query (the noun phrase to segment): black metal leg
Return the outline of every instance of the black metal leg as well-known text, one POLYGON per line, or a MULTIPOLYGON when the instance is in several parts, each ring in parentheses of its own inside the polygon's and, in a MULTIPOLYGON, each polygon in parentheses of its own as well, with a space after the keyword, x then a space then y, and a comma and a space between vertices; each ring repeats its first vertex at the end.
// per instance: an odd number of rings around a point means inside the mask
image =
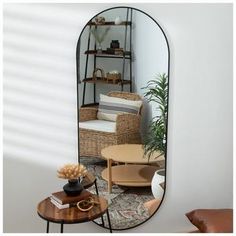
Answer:
POLYGON ((97 184, 97 178, 95 181, 95 187, 97 196, 99 196, 99 194, 97 184))
MULTIPOLYGON (((97 184, 97 178, 95 181, 95 187, 97 196, 99 196, 99 194, 97 184)), ((102 226, 104 227, 104 219, 102 214, 101 218, 102 222, 102 226)))
POLYGON ((82 103, 82 107, 85 103, 85 94, 86 86, 86 82, 84 82, 83 92, 82 103))
POLYGON ((112 231, 110 219, 109 212, 107 208, 107 214, 108 224, 110 232, 111 234, 112 232, 112 231))
POLYGON ((61 228, 60 233, 63 233, 63 223, 61 223, 61 228))
POLYGON ((47 224, 46 233, 49 233, 49 221, 47 221, 47 224))

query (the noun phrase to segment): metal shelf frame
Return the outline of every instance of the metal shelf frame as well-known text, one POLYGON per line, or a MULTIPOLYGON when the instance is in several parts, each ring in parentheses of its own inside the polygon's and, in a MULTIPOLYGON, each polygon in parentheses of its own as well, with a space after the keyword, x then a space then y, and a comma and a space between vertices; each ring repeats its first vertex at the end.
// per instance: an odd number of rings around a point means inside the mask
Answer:
MULTIPOLYGON (((93 58, 93 69, 95 69, 97 64, 97 59, 107 59, 105 58, 114 59, 122 59, 122 64, 121 81, 118 85, 121 87, 121 91, 125 90, 124 89, 124 85, 126 84, 130 86, 130 92, 132 92, 132 25, 133 9, 131 8, 127 8, 126 19, 127 20, 123 22, 119 25, 115 25, 115 23, 113 22, 106 22, 103 24, 94 24, 96 23, 91 21, 84 27, 89 27, 89 31, 87 45, 87 50, 84 52, 86 56, 85 63, 84 79, 83 77, 83 81, 82 79, 83 85, 82 106, 86 106, 85 101, 86 87, 87 82, 88 84, 87 76, 88 78, 88 64, 90 57, 93 58), (106 54, 105 51, 102 54, 96 53, 96 43, 95 41, 94 46, 91 50, 91 28, 94 27, 96 31, 97 27, 108 26, 108 25, 113 26, 121 26, 125 27, 124 32, 124 39, 123 54, 106 54), (124 79, 124 75, 126 67, 126 60, 130 60, 129 77, 130 82, 128 84, 127 82, 123 83, 124 79), (127 51, 127 47, 128 27, 129 29, 129 51, 127 51)), ((94 81, 93 86, 93 98, 94 104, 97 104, 96 99, 96 84, 94 81)), ((77 49, 77 56, 76 54, 77 60, 80 56, 80 47, 78 51, 77 49)), ((80 78, 80 70, 77 70, 77 77, 79 76, 80 78)), ((77 67, 80 68, 80 60, 77 61, 79 61, 77 67)), ((79 48, 81 44, 81 42, 80 41, 79 44, 79 48)))

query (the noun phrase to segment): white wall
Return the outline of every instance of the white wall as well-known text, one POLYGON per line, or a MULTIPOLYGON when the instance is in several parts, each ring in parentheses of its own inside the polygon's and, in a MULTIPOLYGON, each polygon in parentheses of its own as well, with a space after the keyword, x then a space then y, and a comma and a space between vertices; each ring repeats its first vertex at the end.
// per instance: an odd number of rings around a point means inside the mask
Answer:
MULTIPOLYGON (((60 163, 76 160, 76 129, 75 50, 77 39, 85 23, 98 12, 115 4, 37 4, 29 5, 5 4, 4 9, 4 165, 4 232, 45 232, 46 224, 36 215, 36 205, 41 199, 62 186, 62 181, 56 178, 56 168, 60 163)), ((142 226, 124 232, 182 232, 193 228, 183 214, 195 208, 212 208, 233 207, 232 186, 232 4, 131 4, 154 17, 165 30, 170 44, 171 58, 170 89, 167 176, 167 189, 163 203, 157 214, 142 226)), ((65 226, 65 232, 108 232, 92 223, 77 225, 65 226)), ((59 231, 56 226, 51 230, 59 231)))
MULTIPOLYGON (((160 74, 166 73, 168 76, 168 48, 166 40, 164 35, 159 27, 151 18, 144 14, 138 11, 134 11, 133 18, 134 25, 133 34, 133 50, 135 59, 133 65, 134 82, 134 86, 133 91, 143 96, 147 90, 141 89, 147 86, 148 81, 153 80, 160 74)), ((150 124, 151 120, 158 115, 160 115, 159 106, 154 102, 147 103, 147 99, 144 99, 144 104, 142 112, 142 124, 141 128, 142 132, 142 136, 145 137, 150 124)))

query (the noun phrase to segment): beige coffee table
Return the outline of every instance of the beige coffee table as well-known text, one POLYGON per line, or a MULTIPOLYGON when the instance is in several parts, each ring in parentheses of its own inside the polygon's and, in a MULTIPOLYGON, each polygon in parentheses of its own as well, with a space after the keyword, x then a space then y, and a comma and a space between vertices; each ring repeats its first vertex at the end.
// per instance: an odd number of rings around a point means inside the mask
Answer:
POLYGON ((104 148, 101 152, 103 158, 107 159, 107 168, 102 171, 102 178, 108 182, 108 192, 111 193, 112 189, 112 185, 113 183, 118 185, 127 186, 142 187, 147 186, 151 186, 151 181, 155 171, 159 168, 148 164, 155 163, 159 161, 164 160, 164 156, 159 156, 161 153, 157 152, 151 156, 149 161, 147 157, 144 157, 144 152, 143 148, 141 144, 124 144, 122 145, 115 145, 104 148), (124 163, 125 164, 116 165, 112 166, 112 162, 124 163), (154 158, 158 156, 158 158, 154 158))

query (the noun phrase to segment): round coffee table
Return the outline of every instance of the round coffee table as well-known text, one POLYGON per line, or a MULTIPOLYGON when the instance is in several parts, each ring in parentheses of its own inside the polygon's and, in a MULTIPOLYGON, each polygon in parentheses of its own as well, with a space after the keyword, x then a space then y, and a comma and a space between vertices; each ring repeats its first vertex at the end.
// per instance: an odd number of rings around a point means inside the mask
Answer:
POLYGON ((100 197, 96 195, 92 195, 92 196, 96 202, 99 202, 99 204, 95 204, 93 208, 87 212, 83 212, 78 209, 77 206, 74 206, 69 208, 63 209, 59 209, 53 204, 51 202, 49 197, 45 199, 39 203, 37 209, 38 215, 42 218, 47 221, 47 234, 49 231, 49 222, 57 223, 61 224, 61 231, 59 232, 63 233, 63 225, 66 224, 71 224, 87 222, 91 221, 100 217, 105 213, 107 213, 108 224, 111 233, 112 231, 109 214, 108 209, 108 204, 106 199, 102 197, 100 197))
POLYGON ((111 193, 112 189, 112 183, 119 185, 126 186, 142 187, 147 186, 151 186, 151 181, 155 171, 159 168, 158 167, 146 164, 156 163, 159 161, 164 160, 164 156, 159 153, 160 152, 156 152, 149 158, 144 156, 144 152, 142 144, 123 144, 121 145, 115 145, 104 148, 101 152, 103 158, 107 159, 107 168, 102 172, 102 176, 108 183, 108 192, 111 193), (126 163, 125 164, 112 166, 112 162, 126 163))

